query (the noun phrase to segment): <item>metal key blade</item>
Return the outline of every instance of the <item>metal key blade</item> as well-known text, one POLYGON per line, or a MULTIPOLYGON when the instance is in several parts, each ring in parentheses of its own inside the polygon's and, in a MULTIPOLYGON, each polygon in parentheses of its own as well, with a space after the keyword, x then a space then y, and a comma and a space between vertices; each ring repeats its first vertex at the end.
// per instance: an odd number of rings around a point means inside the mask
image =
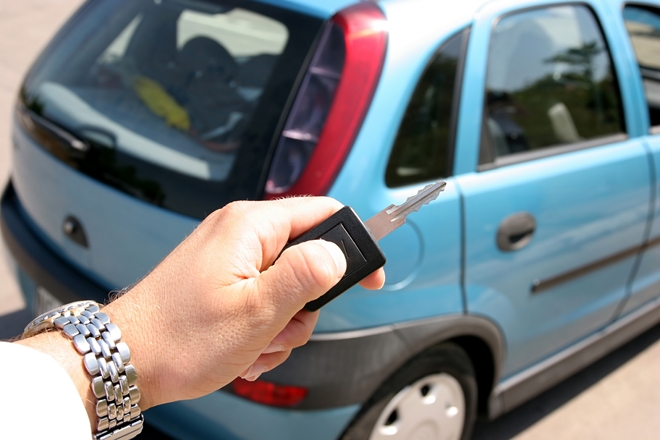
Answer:
POLYGON ((446 181, 439 181, 433 184, 430 184, 421 189, 416 195, 409 197, 406 201, 399 205, 390 205, 363 223, 367 228, 377 242, 378 241, 405 223, 407 215, 418 210, 423 206, 436 199, 441 191, 443 191, 446 185, 446 181))

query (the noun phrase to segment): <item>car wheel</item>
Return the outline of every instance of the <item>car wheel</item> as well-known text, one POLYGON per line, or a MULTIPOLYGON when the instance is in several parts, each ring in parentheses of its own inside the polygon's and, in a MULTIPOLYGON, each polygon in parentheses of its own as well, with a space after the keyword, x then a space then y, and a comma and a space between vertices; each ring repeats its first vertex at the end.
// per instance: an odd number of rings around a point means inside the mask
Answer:
POLYGON ((382 385, 365 405, 342 436, 342 440, 463 440, 470 438, 476 416, 477 398, 477 386, 473 367, 467 353, 454 343, 443 343, 424 352, 407 363, 382 385))

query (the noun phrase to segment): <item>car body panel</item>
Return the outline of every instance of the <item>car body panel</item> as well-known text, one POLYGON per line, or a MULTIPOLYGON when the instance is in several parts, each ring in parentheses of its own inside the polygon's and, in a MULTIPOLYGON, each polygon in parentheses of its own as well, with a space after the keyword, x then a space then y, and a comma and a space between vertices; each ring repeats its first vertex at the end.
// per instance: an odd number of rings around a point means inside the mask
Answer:
POLYGON ((23 208, 34 225, 41 238, 75 267, 109 290, 121 288, 135 283, 149 271, 197 225, 198 221, 146 204, 74 171, 40 148, 15 125, 14 138, 16 143, 12 178, 23 208), (83 226, 88 237, 89 247, 84 248, 70 240, 63 231, 63 220, 70 215, 77 217, 83 226), (114 209, 106 209, 110 205, 114 209))
MULTIPOLYGON (((628 314, 649 301, 660 296, 660 274, 658 270, 660 266, 660 246, 657 245, 660 238, 660 188, 656 182, 652 192, 654 211, 652 214, 652 223, 647 240, 650 246, 644 250, 633 280, 632 281, 629 295, 620 313, 621 316, 628 314)), ((656 135, 646 137, 646 142, 649 146, 652 157, 656 179, 660 168, 660 136, 656 135)))
POLYGON ((489 317, 502 326, 508 345, 508 355, 504 370, 504 377, 531 364, 600 328, 610 321, 623 298, 625 284, 633 269, 634 255, 537 295, 531 291, 533 282, 561 274, 642 242, 648 214, 648 190, 650 178, 645 148, 636 139, 623 142, 460 177, 458 182, 465 197, 466 229, 466 265, 465 278, 469 312, 489 317), (528 212, 535 217, 537 225, 531 243, 521 250, 506 253, 498 249, 496 238, 499 223, 508 216, 520 212, 528 212))
POLYGON ((569 377, 657 324, 660 319, 660 298, 656 298, 619 319, 600 330, 526 369, 499 383, 492 392, 489 401, 489 417, 494 418, 503 413, 513 409, 526 401, 569 377))
MULTIPOLYGON (((382 241, 381 247, 388 261, 384 267, 397 265, 383 290, 369 291, 359 287, 353 288, 323 308, 316 328, 316 332, 331 332, 363 328, 451 313, 463 313, 463 301, 460 286, 460 235, 452 231, 460 231, 460 199, 450 178, 444 195, 418 213, 401 228, 382 241)), ((418 186, 380 192, 381 206, 402 202, 408 195, 422 187, 418 186)), ((371 214, 372 197, 363 201, 350 204, 362 218, 368 218, 371 214)))
MULTIPOLYGON (((354 208, 363 219, 367 219, 387 205, 400 203, 428 182, 396 188, 387 188, 383 178, 390 152, 389 148, 374 148, 379 145, 392 145, 409 99, 416 83, 440 45, 451 36, 469 25, 472 13, 482 2, 471 2, 451 16, 442 13, 444 7, 436 2, 415 1, 410 3, 400 2, 384 2, 380 4, 388 20, 389 39, 388 50, 382 75, 371 106, 352 149, 329 195, 354 208), (410 22, 421 21, 427 25, 419 27, 423 32, 410 33, 410 22), (428 15, 419 16, 418 9, 428 10, 428 15)), ((406 225, 383 240, 381 246, 388 260, 386 267, 388 281, 383 291, 371 292, 355 287, 323 308, 315 331, 328 332, 362 328, 465 311, 460 283, 460 199, 453 182, 449 177, 447 187, 438 199, 409 218, 406 225)))

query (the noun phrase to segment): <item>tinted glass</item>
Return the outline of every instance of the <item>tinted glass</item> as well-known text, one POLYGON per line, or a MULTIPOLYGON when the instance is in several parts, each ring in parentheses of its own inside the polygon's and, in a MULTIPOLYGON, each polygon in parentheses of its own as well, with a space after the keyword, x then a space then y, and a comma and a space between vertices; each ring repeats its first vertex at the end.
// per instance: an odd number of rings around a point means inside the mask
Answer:
POLYGON ((257 197, 263 184, 262 174, 273 134, 292 88, 321 24, 319 20, 253 2, 222 3, 193 0, 104 0, 89 3, 51 46, 25 82, 22 93, 27 131, 36 124, 40 143, 75 168, 133 196, 184 214, 201 217, 232 199, 257 197), (44 138, 58 129, 89 146, 75 151, 55 151, 58 143, 48 143, 44 138))
POLYGON ((459 33, 443 44, 418 83, 402 121, 386 170, 386 184, 391 187, 443 177, 450 176, 453 142, 454 100, 457 96, 457 75, 463 40, 465 33, 459 33))
POLYGON ((628 30, 635 52, 641 73, 652 127, 660 125, 660 14, 657 9, 648 7, 626 6, 623 13, 627 30, 628 30))
POLYGON ((522 12, 504 17, 497 23, 491 38, 487 75, 484 120, 486 136, 495 157, 499 157, 564 144, 568 144, 624 132, 619 94, 610 57, 603 36, 592 12, 585 6, 561 6, 522 12))

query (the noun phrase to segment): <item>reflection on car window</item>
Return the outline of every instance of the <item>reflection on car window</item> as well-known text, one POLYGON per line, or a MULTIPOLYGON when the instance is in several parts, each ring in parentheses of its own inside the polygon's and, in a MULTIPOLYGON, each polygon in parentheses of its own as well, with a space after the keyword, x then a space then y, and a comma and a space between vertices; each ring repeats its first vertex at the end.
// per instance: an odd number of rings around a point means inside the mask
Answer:
POLYGON ((610 57, 601 32, 592 12, 584 6, 561 6, 522 12, 504 17, 498 23, 493 32, 490 45, 485 100, 484 123, 485 137, 493 151, 493 156, 498 157, 564 144, 568 144, 623 132, 623 119, 618 91, 610 57))
POLYGON ((629 5, 624 8, 623 14, 626 26, 633 45, 641 73, 649 111, 651 126, 660 126, 660 11, 655 8, 629 5))
POLYGON ((185 10, 180 16, 177 23, 177 47, 180 51, 189 40, 200 36, 210 38, 225 47, 233 57, 248 57, 266 53, 277 55, 282 53, 287 41, 288 31, 282 23, 268 17, 243 9, 237 8, 221 14, 210 14, 189 10, 185 10))
POLYGON ((402 121, 386 170, 386 185, 393 187, 447 176, 451 173, 452 123, 452 116, 460 54, 463 46, 462 40, 468 34, 461 32, 443 44, 423 75, 414 92, 402 121))
POLYGON ((167 145, 165 138, 176 138, 177 148, 187 158, 155 154, 161 146, 132 143, 135 155, 150 155, 150 160, 198 178, 221 180, 227 177, 232 161, 232 155, 214 153, 231 153, 238 148, 249 119, 278 55, 283 51, 288 35, 287 28, 276 20, 239 8, 219 12, 189 10, 155 11, 159 16, 143 20, 141 14, 133 18, 90 69, 99 80, 90 87, 79 88, 73 92, 101 113, 129 128, 128 120, 137 117, 140 125, 133 130, 146 132, 152 140, 155 132, 160 133, 159 143, 167 145), (142 27, 157 27, 149 38, 161 40, 163 44, 155 48, 142 39, 138 29, 142 27), (104 88, 115 95, 114 104, 108 105, 104 88), (114 111, 120 108, 123 115, 123 122, 114 111), (169 38, 176 39, 176 43, 166 45, 169 38))
POLYGON ((98 62, 109 64, 119 62, 124 57, 129 43, 133 37, 135 31, 142 19, 142 14, 138 14, 114 40, 107 48, 99 58, 98 62))

